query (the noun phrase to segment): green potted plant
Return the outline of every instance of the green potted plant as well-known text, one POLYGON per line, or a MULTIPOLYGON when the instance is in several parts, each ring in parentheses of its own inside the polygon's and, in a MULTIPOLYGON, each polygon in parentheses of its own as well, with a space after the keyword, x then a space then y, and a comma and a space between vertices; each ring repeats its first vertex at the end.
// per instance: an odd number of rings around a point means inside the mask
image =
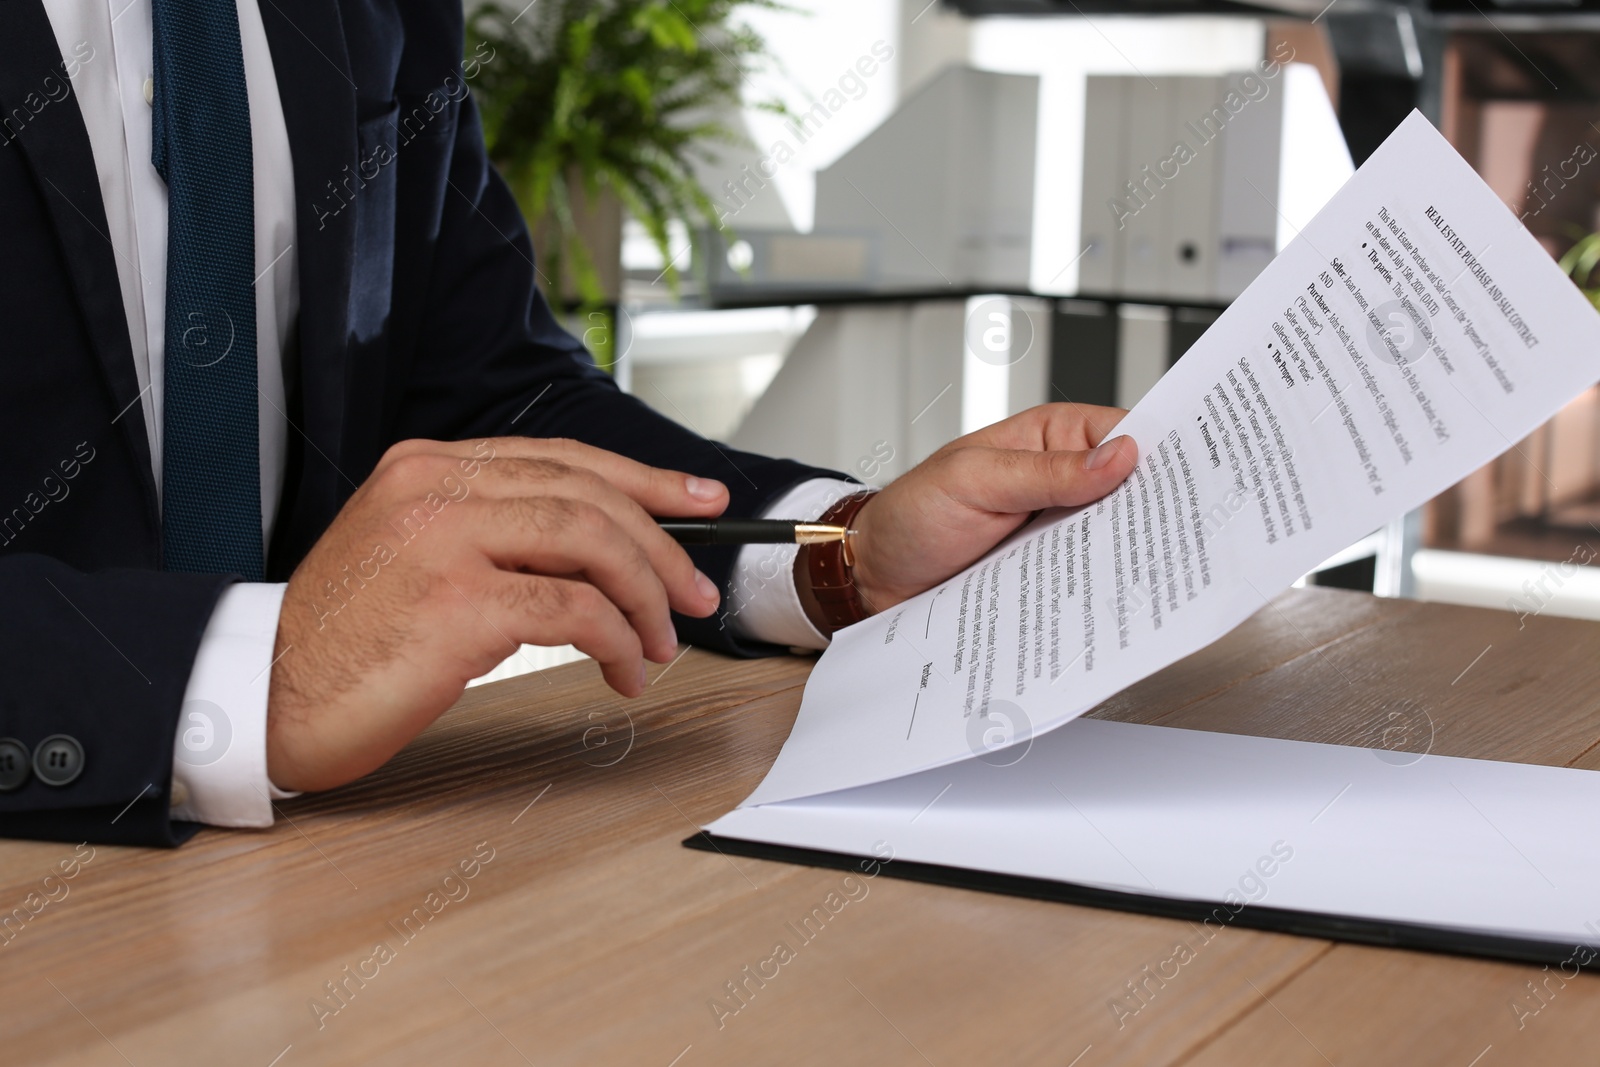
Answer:
POLYGON ((664 278, 675 292, 680 276, 669 250, 669 226, 676 219, 691 228, 718 222, 718 209, 694 176, 696 162, 715 160, 714 147, 744 142, 720 117, 740 106, 743 80, 768 58, 763 38, 734 17, 740 8, 785 9, 775 0, 548 0, 512 7, 490 0, 468 17, 468 53, 483 56, 473 86, 482 111, 489 154, 509 183, 535 235, 542 276, 552 302, 591 311, 618 300, 621 210, 639 221, 667 263, 664 278))
POLYGON ((1590 233, 1580 237, 1558 262, 1561 269, 1568 274, 1596 307, 1600 310, 1600 288, 1595 287, 1593 275, 1600 262, 1600 233, 1590 233))

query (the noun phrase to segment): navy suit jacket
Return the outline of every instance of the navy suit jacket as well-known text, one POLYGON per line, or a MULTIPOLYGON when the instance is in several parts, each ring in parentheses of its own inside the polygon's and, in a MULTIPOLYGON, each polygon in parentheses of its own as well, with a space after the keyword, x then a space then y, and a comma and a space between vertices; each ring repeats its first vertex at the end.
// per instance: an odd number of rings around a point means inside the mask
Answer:
MULTIPOLYGON (((460 0, 274 0, 260 5, 287 123, 297 204, 300 317, 284 361, 291 427, 286 483, 266 565, 271 579, 284 580, 391 443, 407 438, 464 439, 507 434, 575 438, 646 462, 721 479, 731 491, 730 514, 753 514, 797 481, 829 473, 715 446, 624 395, 555 321, 536 287, 531 242, 514 200, 487 159, 478 115, 465 83, 460 0)), ((35 777, 0 798, 0 835, 170 846, 193 832, 168 817, 173 740, 192 660, 215 602, 232 577, 161 573, 160 516, 123 302, 90 145, 42 0, 0 0, 0 604, 0 733, 32 749, 48 735, 71 734, 86 750, 82 774, 67 786, 51 787, 35 777)), ((680 634, 697 643, 743 652, 717 621, 676 619, 680 634)), ((697 549, 697 564, 727 590, 734 551, 697 549)))

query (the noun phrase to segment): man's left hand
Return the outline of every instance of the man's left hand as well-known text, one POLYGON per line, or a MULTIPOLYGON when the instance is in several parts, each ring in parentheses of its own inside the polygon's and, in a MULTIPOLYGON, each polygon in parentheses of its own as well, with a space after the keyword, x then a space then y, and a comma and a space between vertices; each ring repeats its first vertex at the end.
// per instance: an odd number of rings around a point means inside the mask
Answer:
POLYGON ((975 562, 1042 508, 1075 506, 1095 501, 1118 487, 1131 473, 1139 455, 1131 437, 1104 438, 1126 413, 1120 409, 1058 402, 1036 407, 951 442, 873 497, 854 520, 855 583, 865 607, 876 614, 942 582, 975 562))

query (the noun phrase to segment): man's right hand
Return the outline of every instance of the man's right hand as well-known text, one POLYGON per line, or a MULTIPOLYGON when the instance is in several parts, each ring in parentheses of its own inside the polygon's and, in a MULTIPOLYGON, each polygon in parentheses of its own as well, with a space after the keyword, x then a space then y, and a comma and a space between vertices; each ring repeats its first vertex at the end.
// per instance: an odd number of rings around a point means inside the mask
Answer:
POLYGON ((676 654, 677 639, 667 609, 702 618, 716 610, 720 593, 650 516, 712 517, 721 513, 729 497, 721 483, 655 468, 573 441, 497 438, 475 442, 404 441, 390 449, 293 574, 281 608, 270 684, 267 725, 268 776, 279 789, 318 790, 347 782, 380 766, 460 697, 468 681, 486 672, 523 644, 574 646, 596 659, 608 683, 623 696, 639 695, 646 685, 644 659, 665 663, 676 654))

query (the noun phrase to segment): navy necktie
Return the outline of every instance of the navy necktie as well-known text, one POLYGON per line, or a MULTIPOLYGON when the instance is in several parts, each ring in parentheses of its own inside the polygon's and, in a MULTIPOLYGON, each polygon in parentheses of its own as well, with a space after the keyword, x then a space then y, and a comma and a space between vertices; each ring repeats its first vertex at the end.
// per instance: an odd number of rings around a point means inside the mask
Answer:
POLYGON ((169 220, 166 290, 162 530, 164 568, 171 571, 236 574, 259 582, 263 572, 257 394, 252 145, 236 0, 153 0, 153 117, 152 162, 168 186, 169 220))

